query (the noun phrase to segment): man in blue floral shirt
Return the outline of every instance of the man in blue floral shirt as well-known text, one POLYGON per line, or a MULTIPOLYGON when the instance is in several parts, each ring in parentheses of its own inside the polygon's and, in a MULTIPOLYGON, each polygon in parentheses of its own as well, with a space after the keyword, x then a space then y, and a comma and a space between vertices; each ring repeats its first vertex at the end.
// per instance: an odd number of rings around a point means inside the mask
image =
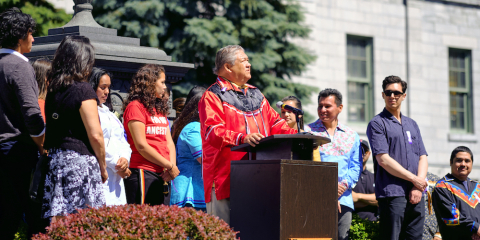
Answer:
POLYGON ((340 240, 344 239, 348 239, 348 231, 350 227, 352 219, 352 213, 354 206, 351 192, 358 180, 360 173, 362 162, 359 137, 357 133, 348 127, 342 124, 338 120, 338 116, 343 109, 341 93, 335 89, 324 89, 319 93, 318 100, 318 113, 319 119, 313 123, 308 125, 317 135, 330 138, 331 142, 323 145, 319 147, 321 158, 323 162, 338 162, 338 194, 340 206, 338 217, 338 235, 340 240))

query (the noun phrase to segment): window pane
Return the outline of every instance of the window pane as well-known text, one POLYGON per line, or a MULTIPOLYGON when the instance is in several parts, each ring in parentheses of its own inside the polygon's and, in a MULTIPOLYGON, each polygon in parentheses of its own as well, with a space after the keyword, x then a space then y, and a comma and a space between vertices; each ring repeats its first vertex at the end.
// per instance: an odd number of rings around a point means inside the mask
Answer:
POLYGON ((347 36, 347 85, 348 103, 347 107, 348 121, 353 122, 366 122, 370 119, 371 109, 373 108, 371 98, 371 69, 367 69, 367 67, 372 65, 371 49, 372 47, 370 38, 347 36))
POLYGON ((450 51, 449 62, 449 66, 454 68, 465 69, 465 65, 466 53, 465 51, 461 52, 459 51, 450 51))
POLYGON ((466 86, 465 76, 465 72, 457 72, 457 75, 458 87, 463 88, 467 87, 466 86))
POLYGON ((449 74, 449 86, 452 87, 457 87, 458 85, 457 77, 456 72, 452 71, 450 71, 449 74))
POLYGON ((366 51, 367 41, 365 40, 348 38, 347 41, 347 56, 356 57, 366 58, 366 51))
POLYGON ((451 128, 455 129, 464 130, 465 130, 465 124, 466 126, 465 119, 465 113, 463 112, 455 111, 451 111, 451 128))
POLYGON ((466 77, 465 72, 451 71, 449 73, 449 86, 452 87, 461 88, 465 88, 467 87, 466 82, 466 77))
POLYGON ((367 76, 367 74, 366 61, 356 60, 348 59, 347 62, 347 75, 350 77, 366 78, 367 76))
POLYGON ((355 122, 366 122, 366 105, 368 101, 367 96, 368 84, 364 83, 348 82, 348 99, 349 97, 348 104, 348 120, 355 122))
POLYGON ((366 95, 365 93, 367 85, 368 84, 364 83, 348 82, 348 91, 349 95, 348 96, 350 100, 358 100, 365 101, 365 97, 366 95))
POLYGON ((467 125, 466 120, 466 107, 465 103, 467 95, 463 93, 460 93, 450 92, 450 112, 451 128, 465 130, 467 125))
POLYGON ((466 94, 462 93, 458 93, 452 92, 450 94, 450 107, 453 108, 464 111, 465 109, 465 102, 466 94))

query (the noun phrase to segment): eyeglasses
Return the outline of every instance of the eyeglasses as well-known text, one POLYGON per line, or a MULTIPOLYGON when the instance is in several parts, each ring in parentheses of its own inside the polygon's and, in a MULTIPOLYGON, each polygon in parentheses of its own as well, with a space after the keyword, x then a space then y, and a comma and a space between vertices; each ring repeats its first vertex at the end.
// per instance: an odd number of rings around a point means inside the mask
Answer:
POLYGON ((398 97, 402 95, 403 94, 405 93, 398 91, 385 90, 384 93, 385 95, 389 97, 390 97, 393 93, 395 97, 398 97))

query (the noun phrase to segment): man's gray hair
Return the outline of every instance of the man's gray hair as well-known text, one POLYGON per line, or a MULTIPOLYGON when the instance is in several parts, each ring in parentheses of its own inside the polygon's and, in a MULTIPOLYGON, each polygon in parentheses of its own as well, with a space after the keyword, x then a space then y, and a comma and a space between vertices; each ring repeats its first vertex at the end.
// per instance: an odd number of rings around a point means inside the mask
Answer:
POLYGON ((223 67, 225 63, 227 63, 233 66, 237 57, 236 54, 239 51, 244 51, 244 50, 241 46, 237 45, 229 45, 220 49, 216 54, 215 64, 215 68, 213 70, 214 74, 218 75, 218 71, 223 67))

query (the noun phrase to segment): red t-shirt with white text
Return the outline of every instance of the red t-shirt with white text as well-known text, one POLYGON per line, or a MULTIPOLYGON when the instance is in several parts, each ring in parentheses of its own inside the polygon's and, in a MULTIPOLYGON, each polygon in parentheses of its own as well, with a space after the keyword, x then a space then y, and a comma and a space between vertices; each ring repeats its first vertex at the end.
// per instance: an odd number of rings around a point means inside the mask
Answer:
POLYGON ((130 168, 142 169, 158 173, 162 172, 163 168, 145 159, 137 150, 133 141, 128 125, 128 121, 139 121, 145 124, 145 130, 147 143, 166 159, 170 160, 166 137, 168 133, 169 125, 168 120, 163 114, 156 114, 155 108, 154 111, 155 115, 151 115, 141 102, 136 100, 129 103, 124 112, 124 127, 126 131, 128 143, 129 143, 132 150, 132 153, 130 163, 130 168))

